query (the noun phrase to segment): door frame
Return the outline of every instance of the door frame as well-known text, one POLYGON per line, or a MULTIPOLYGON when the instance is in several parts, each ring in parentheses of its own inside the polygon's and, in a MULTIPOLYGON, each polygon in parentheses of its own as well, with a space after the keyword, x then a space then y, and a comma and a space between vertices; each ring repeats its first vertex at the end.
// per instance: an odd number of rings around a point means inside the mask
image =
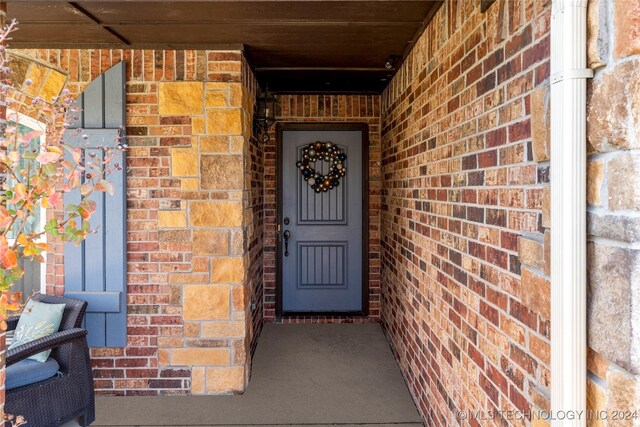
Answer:
POLYGON ((369 124, 360 122, 341 122, 337 123, 329 122, 302 123, 296 122, 284 122, 276 124, 276 190, 277 206, 276 229, 276 317, 297 316, 361 316, 365 317, 369 315, 369 178, 369 124), (356 311, 330 312, 299 312, 283 311, 282 304, 283 293, 282 278, 282 249, 281 228, 283 201, 283 187, 282 148, 284 131, 361 131, 362 135, 362 200, 363 204, 362 215, 362 310, 356 311))

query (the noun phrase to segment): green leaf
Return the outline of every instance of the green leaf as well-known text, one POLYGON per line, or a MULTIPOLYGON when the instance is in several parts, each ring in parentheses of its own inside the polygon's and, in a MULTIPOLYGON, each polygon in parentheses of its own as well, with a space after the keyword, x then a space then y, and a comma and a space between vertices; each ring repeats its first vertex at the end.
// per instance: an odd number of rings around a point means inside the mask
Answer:
POLYGON ((78 208, 78 206, 74 204, 70 204, 66 206, 65 209, 66 212, 71 213, 77 212, 78 208))
POLYGON ((58 228, 58 220, 56 219, 50 219, 52 220, 48 221, 44 228, 44 230, 54 236, 58 236, 59 235, 58 228))
POLYGON ((48 164, 42 165, 42 172, 45 177, 49 177, 54 176, 57 174, 57 165, 54 163, 50 163, 48 164))

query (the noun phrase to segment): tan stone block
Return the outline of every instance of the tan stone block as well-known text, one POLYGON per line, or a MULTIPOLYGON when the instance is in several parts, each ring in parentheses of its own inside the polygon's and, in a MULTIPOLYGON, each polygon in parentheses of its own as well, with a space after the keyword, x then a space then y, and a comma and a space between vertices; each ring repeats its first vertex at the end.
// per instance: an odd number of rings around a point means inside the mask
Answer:
POLYGON ((247 350, 246 340, 244 339, 234 340, 231 345, 232 352, 232 365, 244 365, 247 360, 247 350))
POLYGON ((223 285, 186 285, 184 288, 184 303, 183 310, 185 320, 204 320, 229 319, 230 297, 229 286, 223 285))
POLYGON ((200 323, 198 322, 184 322, 184 336, 192 338, 193 337, 199 337, 200 335, 200 323))
POLYGON ((27 71, 25 81, 30 79, 31 83, 30 85, 24 85, 22 91, 29 95, 35 96, 39 96, 42 87, 50 70, 51 69, 43 65, 32 62, 27 71))
MULTIPOLYGON (((606 395, 603 388, 592 380, 588 378, 587 381, 587 411, 596 414, 602 414, 606 409, 606 395)), ((589 417, 587 420, 587 427, 602 427, 605 425, 603 420, 598 417, 589 417)))
POLYGON ((229 152, 229 141, 227 136, 207 136, 200 138, 200 150, 202 153, 217 152, 229 152))
POLYGON ((602 379, 606 379, 606 374, 609 368, 609 361, 608 361, 591 348, 588 348, 587 359, 587 366, 588 370, 597 376, 602 379))
POLYGON ((606 0, 589 0, 587 7, 587 59, 589 68, 596 69, 604 65, 606 61, 608 37, 606 0))
POLYGON ((232 286, 232 306, 233 310, 244 310, 248 308, 249 292, 248 293, 245 285, 232 286))
POLYGON ((220 91, 207 91, 205 101, 205 106, 209 108, 210 107, 228 107, 227 98, 227 93, 220 91))
POLYGON ((201 227, 236 227, 242 225, 242 202, 215 201, 217 202, 190 202, 189 219, 191 225, 201 227))
POLYGON ((202 188, 206 190, 235 190, 243 188, 244 175, 243 156, 235 155, 202 155, 200 159, 200 175, 202 188))
POLYGON ((524 265, 527 265, 539 269, 544 269, 545 262, 544 257, 544 244, 535 240, 522 236, 518 237, 519 255, 520 262, 524 265))
POLYGON ((191 371, 191 390, 192 394, 196 395, 200 395, 205 393, 205 373, 206 371, 204 367, 193 367, 191 371))
POLYGON ((549 280, 523 267, 522 272, 522 300, 523 304, 546 319, 550 319, 550 285, 549 280))
POLYGON ((229 349, 217 348, 177 348, 172 350, 171 359, 171 364, 175 366, 177 365, 184 366, 224 366, 230 364, 230 353, 229 349))
POLYGON ((531 107, 531 131, 533 158, 536 162, 545 161, 549 159, 550 141, 550 109, 549 90, 548 86, 542 86, 532 92, 530 97, 531 107))
POLYGON ((186 227, 186 211, 158 211, 158 226, 161 228, 177 228, 186 227))
POLYGON ((192 263, 193 271, 196 272, 209 272, 209 266, 210 258, 206 257, 198 257, 194 256, 192 259, 192 263))
POLYGON ((230 147, 229 151, 232 153, 236 153, 241 154, 245 153, 245 148, 249 146, 244 136, 232 136, 231 139, 230 147))
POLYGON ((233 230, 231 233, 231 250, 230 255, 243 255, 245 252, 245 241, 244 234, 243 230, 233 230))
POLYGON ((65 85, 67 79, 66 75, 55 70, 51 70, 41 90, 40 94, 42 98, 48 101, 52 101, 52 98, 60 96, 61 93, 65 85))
POLYGON ((166 243, 191 243, 191 230, 159 230, 158 233, 158 238, 159 242, 166 243))
POLYGON ((12 85, 21 88, 25 80, 28 69, 31 62, 29 59, 9 54, 8 58, 9 60, 9 66, 11 70, 11 75, 12 85))
POLYGON ((237 393, 244 390, 245 382, 245 370, 243 366, 233 366, 235 367, 215 368, 207 368, 206 376, 207 380, 207 393, 237 393))
POLYGON ((166 336, 164 337, 158 337, 157 339, 157 343, 158 347, 163 348, 169 348, 182 347, 183 343, 182 337, 178 337, 166 336))
POLYGON ((551 206, 550 204, 551 200, 550 198, 551 194, 550 185, 546 185, 543 189, 543 195, 542 218, 542 226, 546 228, 551 228, 551 219, 550 214, 551 206))
POLYGON ((192 117, 192 135, 200 135, 205 133, 205 120, 204 116, 194 116, 196 117, 192 117))
POLYGON ((624 210, 640 210, 640 172, 640 155, 624 153, 608 161, 607 165, 608 201, 609 209, 613 211, 624 210))
POLYGON ((171 156, 172 176, 176 177, 187 176, 198 176, 198 151, 196 147, 190 147, 188 148, 173 148, 171 151, 171 156))
POLYGON ((640 53, 640 3, 636 0, 617 0, 610 3, 613 8, 614 49, 614 56, 618 58, 623 58, 632 55, 640 53))
POLYGON ((244 90, 241 83, 230 83, 229 85, 230 93, 230 97, 229 102, 231 107, 243 107, 243 94, 244 90))
POLYGON ((245 274, 244 262, 243 258, 220 258, 212 260, 212 276, 211 278, 213 283, 239 283, 243 282, 245 274))
MULTIPOLYGON (((623 370, 613 369, 607 373, 607 381, 608 395, 607 410, 609 414, 618 413, 631 413, 640 409, 639 389, 637 380, 632 376, 623 370)), ((634 424, 633 422, 629 423, 627 419, 617 420, 609 420, 608 426, 630 426, 634 424)))
POLYGON ((229 239, 227 230, 194 230, 193 247, 193 253, 196 255, 227 255, 229 251, 229 239))
POLYGON ((221 322, 202 322, 202 338, 233 338, 242 337, 246 335, 245 321, 231 321, 225 322, 219 321, 221 322))
POLYGON ((241 109, 209 109, 207 112, 207 133, 214 135, 238 135, 242 133, 242 124, 241 109))
POLYGON ((544 252, 545 262, 544 273, 549 276, 550 276, 551 263, 551 257, 550 259, 551 251, 550 247, 551 241, 551 234, 549 230, 545 230, 544 237, 544 252))
POLYGON ((227 90, 228 88, 228 83, 224 82, 207 82, 205 85, 207 91, 214 90, 220 91, 223 90, 227 90))
MULTIPOLYGON (((587 124, 587 135, 589 144, 588 151, 604 152, 622 149, 629 149, 640 148, 640 140, 637 136, 640 132, 640 69, 640 58, 619 63, 603 71, 592 83, 592 89, 589 93, 587 124)), ((625 0, 619 3, 630 3, 625 0)))
POLYGON ((601 189, 604 176, 604 162, 601 160, 589 160, 587 166, 587 203, 598 206, 601 205, 601 189))
POLYGON ((185 178, 181 180, 181 190, 186 191, 197 191, 199 188, 199 182, 198 178, 185 178))
POLYGON ((190 273, 179 274, 174 273, 174 274, 169 275, 169 284, 178 284, 182 285, 187 284, 205 284, 209 282, 209 273, 196 273, 198 274, 190 273))
POLYGON ((631 337, 637 336, 638 322, 634 321, 634 314, 635 293, 640 284, 640 277, 638 273, 640 266, 640 252, 636 249, 610 245, 605 242, 587 242, 587 270, 589 289, 589 293, 587 301, 588 319, 588 338, 589 346, 604 358, 624 368, 634 372, 640 372, 640 365, 635 357, 637 345, 631 337))
POLYGON ((161 366, 167 366, 171 363, 169 363, 170 354, 169 350, 165 349, 159 349, 158 352, 158 364, 161 366))
POLYGON ((161 82, 159 85, 159 115, 166 115, 175 116, 196 115, 203 113, 203 82, 161 82))

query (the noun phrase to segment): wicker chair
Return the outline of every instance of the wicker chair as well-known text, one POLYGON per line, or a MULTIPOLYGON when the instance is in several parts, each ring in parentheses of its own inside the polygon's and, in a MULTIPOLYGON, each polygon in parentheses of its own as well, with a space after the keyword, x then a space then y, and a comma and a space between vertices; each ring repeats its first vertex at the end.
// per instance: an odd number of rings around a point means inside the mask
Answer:
MULTIPOLYGON (((44 381, 8 390, 6 394, 5 413, 24 416, 29 426, 39 427, 58 426, 77 418, 82 426, 87 426, 95 420, 94 387, 88 346, 86 339, 87 330, 80 328, 88 305, 83 301, 46 295, 36 295, 32 299, 45 303, 66 304, 58 332, 7 351, 6 362, 8 366, 47 349, 52 349, 51 355, 59 364, 61 374, 44 381)), ((15 330, 20 316, 14 316, 8 320, 8 330, 15 330)))

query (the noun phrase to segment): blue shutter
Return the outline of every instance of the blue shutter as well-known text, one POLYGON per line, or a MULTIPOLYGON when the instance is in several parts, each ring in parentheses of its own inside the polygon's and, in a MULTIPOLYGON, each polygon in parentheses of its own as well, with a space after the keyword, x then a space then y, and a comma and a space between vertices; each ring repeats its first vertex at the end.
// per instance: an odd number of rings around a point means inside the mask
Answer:
MULTIPOLYGON (((125 152, 118 160, 123 170, 111 172, 108 179, 114 186, 114 196, 97 191, 91 196, 98 208, 90 220, 92 228, 97 228, 97 233, 89 235, 81 245, 66 244, 64 254, 65 296, 85 300, 88 304, 85 326, 88 331, 88 342, 91 347, 126 347, 126 180, 125 175, 126 165, 125 152)), ((93 81, 78 98, 77 105, 81 109, 77 126, 83 130, 80 134, 72 130, 68 134, 66 143, 83 147, 85 159, 93 152, 96 160, 102 158, 103 153, 99 146, 114 146, 116 139, 123 131, 125 123, 125 62, 120 62, 93 81), (87 140, 83 140, 83 135, 89 136, 87 140)), ((80 200, 80 194, 78 190, 65 195, 65 205, 70 203, 77 204, 80 200)))

